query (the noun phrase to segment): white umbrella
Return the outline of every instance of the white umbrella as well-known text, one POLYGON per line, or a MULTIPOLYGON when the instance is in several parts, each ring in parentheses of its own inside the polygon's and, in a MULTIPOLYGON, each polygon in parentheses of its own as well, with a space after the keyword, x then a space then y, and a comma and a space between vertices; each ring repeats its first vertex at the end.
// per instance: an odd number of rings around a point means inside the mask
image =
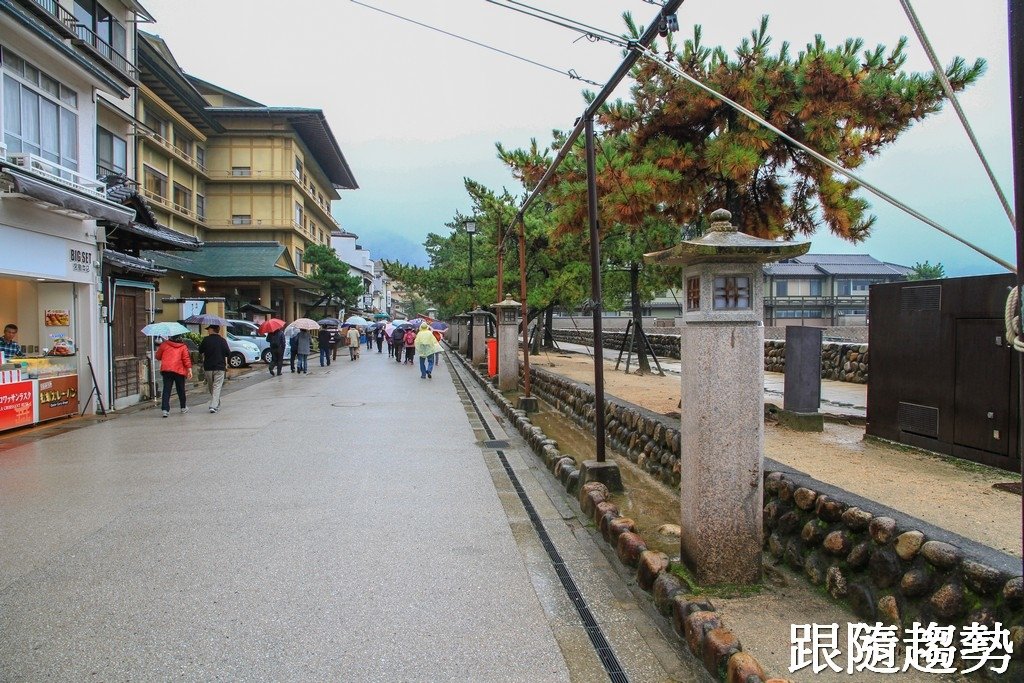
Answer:
POLYGON ((369 321, 360 316, 354 315, 345 320, 345 325, 354 326, 366 326, 370 324, 369 321))
POLYGON ((300 318, 290 323, 292 327, 302 330, 320 330, 320 324, 310 318, 300 318))

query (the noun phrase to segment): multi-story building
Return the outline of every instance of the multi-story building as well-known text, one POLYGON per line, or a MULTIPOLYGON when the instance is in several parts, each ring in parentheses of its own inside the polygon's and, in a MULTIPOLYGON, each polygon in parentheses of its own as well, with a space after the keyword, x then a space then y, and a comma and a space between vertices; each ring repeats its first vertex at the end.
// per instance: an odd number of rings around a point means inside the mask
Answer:
POLYGON ((67 413, 93 390, 92 369, 102 394, 109 399, 104 378, 111 376, 109 356, 116 310, 104 284, 104 266, 114 254, 106 254, 108 225, 130 228, 136 217, 135 209, 107 197, 105 184, 97 179, 100 169, 128 171, 133 163, 127 142, 136 124, 133 112, 137 73, 134 57, 138 23, 153 20, 135 0, 3 0, 0 4, 0 67, 3 84, 0 118, 3 133, 0 160, 0 321, 18 325, 18 337, 29 355, 29 371, 41 377, 34 383, 39 392, 29 419, 45 419, 67 413))
POLYGON ((339 228, 331 233, 331 245, 340 260, 348 266, 350 275, 362 279, 363 293, 358 304, 359 309, 368 312, 373 310, 373 285, 375 277, 375 263, 370 256, 370 252, 358 244, 358 235, 339 228))
POLYGON ((867 324, 869 287, 874 284, 906 280, 912 269, 905 266, 881 262, 866 254, 808 254, 764 266, 765 279, 764 318, 766 326, 782 326, 793 324, 823 327, 830 326, 859 326, 867 324))
MULTIPOLYGON (((354 189, 358 186, 321 109, 267 106, 182 72, 162 39, 143 33, 139 49, 142 78, 140 117, 148 130, 139 143, 139 172, 145 195, 168 224, 201 238, 206 244, 200 252, 184 255, 146 254, 175 275, 160 280, 163 298, 224 297, 229 312, 255 305, 290 320, 304 314, 303 305, 316 301, 307 277, 312 269, 303 257, 310 244, 331 245, 331 233, 341 228, 331 213, 331 201, 339 199, 338 189, 354 189)), ((164 319, 176 319, 178 311, 172 306, 161 314, 164 319)))

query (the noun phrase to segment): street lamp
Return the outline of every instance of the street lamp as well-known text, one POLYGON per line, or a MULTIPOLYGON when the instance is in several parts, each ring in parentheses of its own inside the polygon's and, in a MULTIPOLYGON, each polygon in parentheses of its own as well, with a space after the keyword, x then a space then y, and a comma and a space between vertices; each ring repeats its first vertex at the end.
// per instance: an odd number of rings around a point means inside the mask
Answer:
POLYGON ((471 289, 473 285, 473 236, 477 231, 477 221, 474 219, 469 219, 464 222, 464 227, 469 237, 469 280, 468 285, 471 289))

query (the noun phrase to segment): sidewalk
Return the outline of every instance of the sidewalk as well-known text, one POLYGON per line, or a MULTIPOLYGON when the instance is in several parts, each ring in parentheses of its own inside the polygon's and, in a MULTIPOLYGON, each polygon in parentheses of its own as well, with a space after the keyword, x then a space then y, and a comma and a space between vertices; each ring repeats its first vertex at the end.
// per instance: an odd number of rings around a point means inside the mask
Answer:
POLYGON ((0 680, 349 680, 591 681, 608 678, 572 602, 565 592, 493 448, 481 447, 488 426, 520 480, 630 681, 703 680, 697 664, 679 661, 681 646, 651 620, 562 501, 535 478, 532 454, 487 411, 467 418, 469 397, 480 390, 460 387, 443 364, 430 380, 382 355, 366 353, 361 360, 253 382, 228 394, 216 416, 199 409, 165 419, 148 409, 0 451, 0 680))
MULTIPOLYGON (((824 414, 861 419, 866 419, 867 385, 823 379, 821 383, 821 397, 820 412, 824 414)), ((782 407, 784 395, 784 373, 765 372, 764 387, 766 401, 775 403, 782 407)), ((662 369, 666 374, 679 376, 681 370, 680 360, 672 359, 659 359, 662 369)), ((592 347, 562 342, 558 342, 558 348, 569 352, 593 355, 592 347)), ((619 353, 617 349, 610 350, 606 348, 603 353, 605 360, 614 363, 618 358, 619 353)), ((631 370, 636 367, 636 357, 634 354, 631 365, 631 370)), ((626 358, 624 354, 620 369, 625 367, 626 358)), ((652 371, 657 369, 652 361, 652 371)))

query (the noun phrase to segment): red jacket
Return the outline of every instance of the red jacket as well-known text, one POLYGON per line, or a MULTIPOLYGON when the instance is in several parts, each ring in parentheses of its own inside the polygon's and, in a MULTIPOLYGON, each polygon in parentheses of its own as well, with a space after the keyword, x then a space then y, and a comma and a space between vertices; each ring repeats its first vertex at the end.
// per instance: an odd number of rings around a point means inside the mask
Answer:
POLYGON ((155 358, 161 362, 160 372, 173 372, 183 376, 187 376, 192 366, 191 359, 188 348, 185 344, 171 340, 166 340, 156 349, 155 358))

